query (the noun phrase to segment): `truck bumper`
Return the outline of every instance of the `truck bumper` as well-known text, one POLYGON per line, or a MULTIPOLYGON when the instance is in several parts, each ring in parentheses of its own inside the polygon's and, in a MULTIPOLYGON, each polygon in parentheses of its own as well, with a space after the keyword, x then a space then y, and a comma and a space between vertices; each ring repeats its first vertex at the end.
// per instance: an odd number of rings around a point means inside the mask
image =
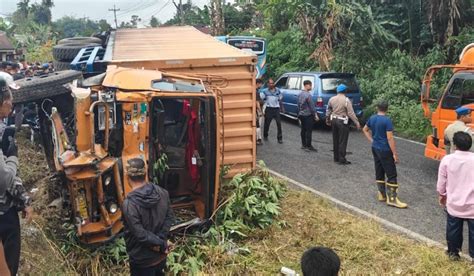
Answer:
POLYGON ((438 147, 440 143, 436 141, 437 139, 431 135, 427 137, 425 149, 425 157, 427 157, 434 160, 441 160, 446 154, 445 149, 438 147))

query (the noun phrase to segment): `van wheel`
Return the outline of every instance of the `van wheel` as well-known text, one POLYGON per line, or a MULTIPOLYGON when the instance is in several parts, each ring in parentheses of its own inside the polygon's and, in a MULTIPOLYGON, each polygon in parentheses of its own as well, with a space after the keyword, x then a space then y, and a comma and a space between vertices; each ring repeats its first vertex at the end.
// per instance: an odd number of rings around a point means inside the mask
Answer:
POLYGON ((79 44, 89 44, 91 43, 102 44, 102 40, 100 38, 92 37, 70 37, 72 38, 67 38, 59 40, 57 44, 59 45, 66 44, 72 44, 70 43, 79 44))
POLYGON ((82 72, 71 70, 62 71, 46 74, 42 76, 27 78, 15 81, 21 87, 17 90, 12 91, 14 104, 31 102, 54 96, 64 94, 70 93, 70 90, 63 86, 63 85, 71 82, 77 79, 82 79, 82 72))
POLYGON ((72 43, 70 44, 63 44, 57 45, 53 47, 53 56, 56 61, 72 61, 77 55, 82 48, 88 47, 92 47, 101 46, 101 44, 95 43, 90 43, 86 44, 82 43, 72 43))

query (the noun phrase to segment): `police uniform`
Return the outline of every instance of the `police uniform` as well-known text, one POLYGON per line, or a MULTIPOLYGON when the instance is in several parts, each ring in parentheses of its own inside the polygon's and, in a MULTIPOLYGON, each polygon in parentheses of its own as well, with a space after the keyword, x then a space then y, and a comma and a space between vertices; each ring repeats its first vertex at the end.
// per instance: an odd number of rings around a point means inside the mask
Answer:
MULTIPOLYGON (((464 122, 460 120, 457 120, 451 124, 445 129, 444 134, 444 142, 447 155, 448 154, 454 153, 455 149, 452 145, 453 138, 455 133, 458 132, 465 132, 471 135, 474 141, 474 134, 469 126, 467 126, 464 122)), ((456 113, 458 116, 467 115, 472 112, 469 108, 463 107, 459 107, 461 108, 456 109, 456 113)), ((474 143, 470 150, 472 152, 474 152, 474 143)))
POLYGON ((273 119, 275 119, 277 126, 277 138, 279 143, 282 143, 282 133, 280 111, 280 107, 281 101, 283 96, 279 88, 275 87, 272 91, 267 88, 260 93, 260 98, 264 101, 266 106, 265 110, 264 131, 263 135, 265 140, 268 140, 268 135, 269 127, 273 119))
POLYGON ((349 132, 349 120, 352 120, 356 125, 360 125, 353 109, 351 101, 342 93, 346 92, 347 88, 344 84, 340 84, 337 88, 338 95, 334 96, 329 100, 326 113, 326 120, 330 120, 333 134, 333 140, 334 162, 341 164, 350 164, 350 162, 346 160, 346 154, 349 132))

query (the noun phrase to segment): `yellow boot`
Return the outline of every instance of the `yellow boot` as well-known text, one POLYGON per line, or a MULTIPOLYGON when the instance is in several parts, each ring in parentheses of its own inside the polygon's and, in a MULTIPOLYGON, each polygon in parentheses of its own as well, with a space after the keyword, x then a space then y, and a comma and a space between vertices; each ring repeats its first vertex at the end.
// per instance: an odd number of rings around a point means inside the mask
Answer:
POLYGON ((407 208, 407 204, 400 201, 397 196, 398 184, 394 183, 388 183, 387 181, 386 186, 387 194, 386 203, 387 205, 392 206, 398 208, 407 208))
POLYGON ((386 202, 387 198, 386 196, 386 192, 385 181, 380 181, 378 180, 376 181, 378 190, 377 195, 378 201, 382 202, 386 202))

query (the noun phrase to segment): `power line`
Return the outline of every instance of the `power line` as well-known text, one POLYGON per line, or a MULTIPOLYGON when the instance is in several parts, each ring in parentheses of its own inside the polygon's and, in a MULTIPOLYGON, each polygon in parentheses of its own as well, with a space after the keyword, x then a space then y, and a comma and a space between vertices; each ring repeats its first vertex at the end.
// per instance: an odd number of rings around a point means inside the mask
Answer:
POLYGON ((120 17, 123 17, 125 15, 136 13, 140 11, 151 7, 157 3, 156 1, 153 1, 149 3, 146 2, 142 3, 142 5, 136 7, 124 12, 119 14, 120 17))
POLYGON ((144 18, 148 18, 148 17, 152 18, 150 17, 157 15, 172 2, 170 1, 172 0, 168 0, 166 3, 156 10, 154 10, 150 13, 147 13, 145 17, 144 15, 144 18))
POLYGON ((117 30, 118 28, 117 17, 116 12, 121 10, 119 9, 117 9, 114 3, 114 7, 113 9, 109 9, 109 11, 113 11, 114 13, 114 19, 116 27, 117 30))

